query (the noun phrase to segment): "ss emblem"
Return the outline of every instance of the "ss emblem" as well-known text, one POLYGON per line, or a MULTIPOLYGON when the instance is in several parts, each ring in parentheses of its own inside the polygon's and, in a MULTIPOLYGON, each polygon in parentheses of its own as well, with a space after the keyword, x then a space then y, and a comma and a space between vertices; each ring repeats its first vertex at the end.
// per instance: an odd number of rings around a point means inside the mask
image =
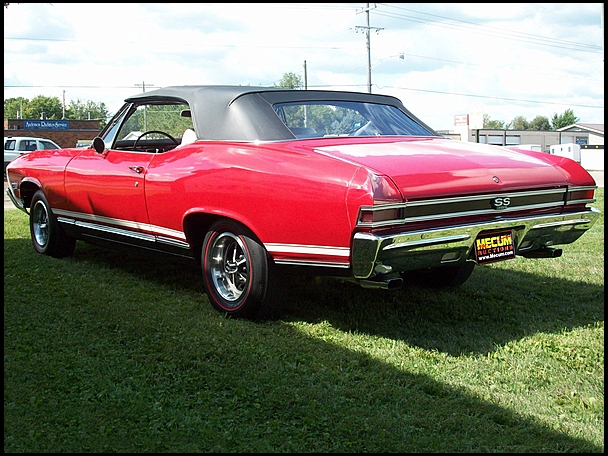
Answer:
POLYGON ((507 208, 510 204, 510 198, 508 197, 496 197, 498 198, 494 198, 491 202, 492 207, 497 210, 502 210, 507 208))

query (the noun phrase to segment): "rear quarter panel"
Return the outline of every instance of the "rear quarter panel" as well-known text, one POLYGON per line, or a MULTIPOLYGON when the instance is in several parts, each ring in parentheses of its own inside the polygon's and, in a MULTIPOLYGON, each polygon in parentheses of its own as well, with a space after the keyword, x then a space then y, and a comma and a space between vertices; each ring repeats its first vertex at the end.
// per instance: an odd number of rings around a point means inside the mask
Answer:
POLYGON ((289 145, 200 142, 154 157, 146 177, 146 194, 150 223, 176 230, 183 230, 182 221, 186 215, 199 212, 228 217, 239 221, 247 226, 265 243, 282 243, 349 247, 354 219, 347 206, 347 189, 359 167, 338 160, 309 153, 289 145))

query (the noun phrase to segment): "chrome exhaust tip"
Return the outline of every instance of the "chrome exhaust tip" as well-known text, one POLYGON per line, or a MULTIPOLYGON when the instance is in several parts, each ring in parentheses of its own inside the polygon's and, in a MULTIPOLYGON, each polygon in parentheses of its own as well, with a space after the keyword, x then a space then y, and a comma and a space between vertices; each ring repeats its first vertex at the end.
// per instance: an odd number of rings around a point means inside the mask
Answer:
POLYGON ((403 284, 403 279, 394 277, 374 277, 376 278, 364 279, 360 279, 359 283, 361 287, 369 289, 382 289, 393 290, 401 288, 403 284))

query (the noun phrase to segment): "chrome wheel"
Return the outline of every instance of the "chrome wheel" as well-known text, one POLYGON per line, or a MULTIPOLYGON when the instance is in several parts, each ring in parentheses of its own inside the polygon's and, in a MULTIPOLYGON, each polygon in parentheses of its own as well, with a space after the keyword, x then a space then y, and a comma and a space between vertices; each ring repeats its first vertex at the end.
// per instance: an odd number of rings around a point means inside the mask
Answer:
POLYGON ((225 300, 229 302, 237 302, 247 289, 250 282, 250 267, 247 256, 245 255, 246 249, 242 241, 232 233, 226 232, 215 238, 211 250, 211 256, 212 260, 209 264, 210 271, 214 286, 218 294, 225 300))
POLYGON ((61 258, 72 254, 74 250, 76 242, 75 238, 67 234, 59 224, 51 209, 47 199, 42 191, 37 191, 33 196, 30 208, 30 234, 33 245, 37 252, 57 258, 61 258))
POLYGON ((271 318, 280 302, 281 289, 278 272, 263 245, 250 230, 238 222, 222 220, 210 227, 205 237, 201 254, 201 263, 205 289, 212 306, 217 310, 231 317, 257 319, 271 318))
POLYGON ((32 234, 36 243, 40 248, 44 249, 48 243, 50 234, 49 229, 49 215, 46 205, 41 201, 37 201, 32 209, 31 215, 32 225, 32 234))

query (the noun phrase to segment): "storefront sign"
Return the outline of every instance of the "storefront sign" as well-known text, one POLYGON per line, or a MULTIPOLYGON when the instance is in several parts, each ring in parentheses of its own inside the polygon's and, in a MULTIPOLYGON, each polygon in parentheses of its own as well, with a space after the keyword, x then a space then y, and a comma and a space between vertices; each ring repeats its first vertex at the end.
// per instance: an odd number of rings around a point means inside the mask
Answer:
POLYGON ((24 120, 24 129, 29 130, 69 130, 69 121, 65 120, 24 120))

